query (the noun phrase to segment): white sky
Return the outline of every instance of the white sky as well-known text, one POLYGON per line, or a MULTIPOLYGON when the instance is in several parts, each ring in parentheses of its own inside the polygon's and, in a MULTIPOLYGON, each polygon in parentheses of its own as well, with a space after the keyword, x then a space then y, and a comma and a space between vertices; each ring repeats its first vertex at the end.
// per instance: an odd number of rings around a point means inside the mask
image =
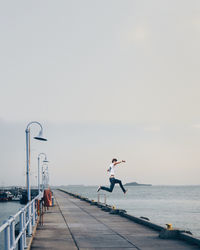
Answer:
MULTIPOLYGON (((113 157, 127 160, 127 164, 119 169, 118 175, 124 182, 134 181, 158 184, 199 184, 200 168, 200 99, 199 68, 200 48, 200 2, 185 0, 136 0, 127 1, 111 0, 95 0, 49 1, 0 1, 0 142, 0 185, 5 184, 21 185, 25 183, 25 129, 28 122, 34 120, 40 121, 49 140, 47 143, 32 142, 32 184, 35 180, 37 165, 36 159, 39 152, 43 151, 47 153, 51 163, 49 165, 52 184, 107 184, 106 168, 113 157)), ((38 130, 33 128, 33 135, 38 130)))

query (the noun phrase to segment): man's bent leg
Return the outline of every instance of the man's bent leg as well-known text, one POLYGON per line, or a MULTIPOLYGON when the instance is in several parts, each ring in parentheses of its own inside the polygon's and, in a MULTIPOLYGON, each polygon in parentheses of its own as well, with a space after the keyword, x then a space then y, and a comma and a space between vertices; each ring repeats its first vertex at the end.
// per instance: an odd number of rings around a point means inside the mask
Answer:
POLYGON ((100 189, 103 190, 110 192, 112 192, 115 184, 115 179, 113 178, 111 179, 110 180, 110 184, 111 182, 110 187, 111 188, 108 188, 103 186, 102 185, 100 189))
POLYGON ((110 188, 102 186, 101 185, 100 189, 105 191, 112 192, 110 189, 110 188))
POLYGON ((123 192, 125 193, 126 191, 122 184, 121 180, 117 179, 115 179, 115 183, 118 183, 120 186, 123 192))

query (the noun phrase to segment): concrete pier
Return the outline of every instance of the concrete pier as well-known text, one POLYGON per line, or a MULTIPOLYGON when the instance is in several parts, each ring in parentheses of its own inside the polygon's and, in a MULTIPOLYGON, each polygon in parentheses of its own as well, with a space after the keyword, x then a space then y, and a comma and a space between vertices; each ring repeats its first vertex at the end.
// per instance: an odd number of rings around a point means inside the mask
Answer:
POLYGON ((103 211, 99 208, 79 199, 72 197, 65 193, 55 189, 54 194, 56 201, 54 207, 50 208, 44 216, 44 226, 39 226, 33 241, 31 249, 35 250, 42 249, 55 249, 59 250, 74 249, 110 249, 127 249, 172 250, 177 250, 200 249, 199 246, 190 244, 184 241, 179 240, 161 239, 158 236, 158 232, 149 228, 117 215, 108 213, 103 211))

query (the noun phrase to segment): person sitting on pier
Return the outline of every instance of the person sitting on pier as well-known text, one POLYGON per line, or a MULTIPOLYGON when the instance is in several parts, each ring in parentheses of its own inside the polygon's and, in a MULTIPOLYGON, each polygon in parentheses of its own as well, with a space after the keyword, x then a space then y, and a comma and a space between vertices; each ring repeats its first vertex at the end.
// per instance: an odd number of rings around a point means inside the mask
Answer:
POLYGON ((118 160, 115 158, 113 160, 112 158, 112 163, 110 165, 108 170, 106 171, 109 173, 110 187, 110 188, 102 186, 99 186, 97 190, 98 193, 100 190, 104 190, 110 192, 112 192, 115 185, 117 183, 119 184, 121 188, 124 193, 125 195, 127 191, 127 189, 126 191, 122 184, 121 180, 115 178, 115 174, 114 169, 116 165, 123 163, 125 163, 125 161, 124 160, 120 161, 116 161, 118 160))

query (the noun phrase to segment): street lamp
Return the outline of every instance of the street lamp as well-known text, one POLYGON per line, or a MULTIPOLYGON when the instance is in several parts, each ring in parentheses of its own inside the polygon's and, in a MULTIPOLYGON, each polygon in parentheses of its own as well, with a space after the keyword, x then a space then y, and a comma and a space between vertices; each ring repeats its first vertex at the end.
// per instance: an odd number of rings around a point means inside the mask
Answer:
MULTIPOLYGON (((43 130, 42 126, 39 122, 35 121, 33 121, 29 123, 28 124, 25 131, 26 133, 26 167, 27 185, 27 198, 29 203, 31 199, 30 186, 30 176, 29 178, 30 172, 30 138, 30 127, 32 124, 36 124, 40 126, 40 130, 38 136, 37 136, 33 138, 39 140, 43 141, 47 141, 47 139, 43 138, 43 130)), ((32 231, 32 227, 31 222, 30 223, 29 221, 28 230, 28 235, 31 235, 32 231)), ((31 206, 29 206, 28 212, 28 216, 30 222, 31 211, 31 206)))
POLYGON ((31 199, 30 186, 30 181, 29 176, 30 168, 29 170, 30 166, 30 137, 29 139, 30 133, 30 127, 32 124, 36 124, 40 126, 40 130, 38 136, 34 137, 34 139, 45 141, 47 141, 47 139, 43 138, 43 130, 42 126, 39 122, 35 121, 33 121, 29 123, 26 128, 26 156, 27 174, 26 172, 27 176, 27 193, 28 203, 31 199))
POLYGON ((40 153, 38 156, 38 195, 40 192, 40 158, 41 156, 45 156, 45 159, 42 161, 46 163, 48 162, 47 157, 45 153, 40 153))

